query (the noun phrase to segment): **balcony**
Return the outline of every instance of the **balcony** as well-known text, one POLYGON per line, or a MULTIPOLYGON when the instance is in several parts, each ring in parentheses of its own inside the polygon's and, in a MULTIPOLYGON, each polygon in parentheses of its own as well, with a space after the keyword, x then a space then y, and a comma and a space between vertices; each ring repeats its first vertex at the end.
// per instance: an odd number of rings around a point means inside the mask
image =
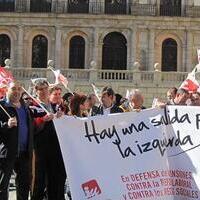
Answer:
MULTIPOLYGON (((182 82, 187 76, 187 72, 170 72, 148 71, 141 71, 125 70, 127 71, 121 70, 122 71, 116 70, 104 70, 82 69, 61 69, 63 75, 67 77, 69 81, 76 82, 83 81, 87 83, 100 82, 112 82, 110 81, 117 82, 121 82, 126 84, 127 82, 135 84, 139 86, 140 85, 150 84, 150 83, 155 85, 158 84, 166 84, 168 87, 176 85, 178 83, 182 82)), ((51 80, 53 74, 52 73, 49 69, 33 68, 9 68, 9 71, 11 71, 17 80, 28 81, 33 78, 46 77, 51 80)))
POLYGON ((157 14, 157 7, 154 3, 154 5, 150 4, 141 4, 135 3, 137 4, 133 4, 131 7, 131 14, 137 16, 156 16, 157 14))
POLYGON ((67 8, 68 13, 89 13, 89 0, 82 1, 74 0, 69 0, 68 5, 68 10, 67 8))
POLYGON ((99 14, 122 15, 146 16, 167 16, 171 17, 175 16, 175 17, 179 16, 192 17, 200 17, 200 6, 186 6, 182 9, 181 6, 172 6, 160 5, 160 7, 156 4, 123 3, 126 1, 115 0, 111 1, 111 0, 106 1, 106 3, 102 0, 103 1, 94 0, 96 1, 86 0, 32 0, 30 3, 30 9, 29 6, 28 1, 24 0, 0 0, 0 12, 19 12, 26 13, 30 12, 37 13, 53 13, 68 14, 66 13, 75 14, 99 14))
MULTIPOLYGON (((69 86, 72 91, 82 91, 87 92, 92 91, 91 83, 95 83, 98 88, 102 88, 102 86, 109 85, 113 85, 114 89, 124 93, 127 89, 138 88, 147 91, 143 94, 147 97, 145 105, 151 105, 154 96, 161 97, 161 96, 165 97, 165 94, 168 88, 176 86, 179 87, 181 83, 185 80, 187 76, 187 72, 171 72, 149 71, 138 71, 128 70, 118 71, 114 70, 82 69, 61 69, 62 74, 67 78, 69 82, 69 86)), ((14 78, 21 81, 27 90, 30 85, 30 79, 35 78, 46 77, 50 83, 54 83, 55 78, 51 70, 47 69, 25 68, 8 68, 13 74, 14 78)), ((200 74, 197 73, 196 79, 199 80, 200 78, 200 74)))
POLYGON ((129 4, 126 3, 126 1, 106 1, 105 4, 105 14, 128 14, 127 12, 127 8, 129 4))
POLYGON ((187 18, 188 17, 200 17, 200 6, 187 6, 185 10, 187 18))
POLYGON ((40 12, 42 13, 51 12, 52 3, 51 2, 43 1, 38 2, 37 0, 33 1, 31 1, 30 4, 30 12, 40 12))
POLYGON ((160 5, 160 16, 181 16, 181 6, 170 6, 172 5, 168 6, 164 5, 160 5))

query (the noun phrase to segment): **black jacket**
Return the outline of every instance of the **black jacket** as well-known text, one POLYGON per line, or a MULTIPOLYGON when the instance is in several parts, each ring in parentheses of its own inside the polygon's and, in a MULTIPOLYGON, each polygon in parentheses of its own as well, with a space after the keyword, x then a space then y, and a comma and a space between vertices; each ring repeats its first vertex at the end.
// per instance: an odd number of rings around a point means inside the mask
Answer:
MULTIPOLYGON (((0 145, 1 143, 0 150, 0 157, 5 157, 8 159, 15 159, 19 152, 19 131, 18 126, 16 127, 9 128, 7 123, 9 118, 5 112, 0 107, 0 145)), ((32 156, 33 144, 33 130, 34 132, 33 122, 30 111, 29 110, 26 106, 25 108, 27 115, 28 135, 28 145, 27 150, 30 156, 32 156)), ((16 117, 18 122, 18 120, 19 120, 16 109, 8 104, 4 101, 1 101, 0 103, 9 114, 12 117, 16 117)))
MULTIPOLYGON (((123 111, 121 108, 116 105, 113 105, 110 111, 111 114, 116 113, 122 113, 123 111)), ((96 113, 93 113, 93 116, 98 115, 103 115, 104 114, 103 111, 103 107, 101 104, 96 111, 96 113)))

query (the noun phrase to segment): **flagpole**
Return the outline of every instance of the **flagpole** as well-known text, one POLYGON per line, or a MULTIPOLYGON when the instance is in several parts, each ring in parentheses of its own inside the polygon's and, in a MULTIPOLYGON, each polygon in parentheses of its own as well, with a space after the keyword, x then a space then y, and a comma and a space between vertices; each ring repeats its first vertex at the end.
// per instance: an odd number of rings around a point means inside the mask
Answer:
POLYGON ((26 90, 23 86, 22 88, 28 95, 29 96, 43 109, 47 114, 50 114, 48 110, 35 98, 27 91, 26 90))
POLYGON ((5 113, 9 118, 12 118, 9 113, 5 110, 1 104, 0 103, 0 107, 5 113))
MULTIPOLYGON (((70 88, 63 84, 62 84, 65 88, 66 89, 74 96, 74 95, 70 88)), ((48 68, 54 73, 54 71, 53 66, 52 68, 49 64, 48 68)))
POLYGON ((91 85, 95 94, 95 95, 97 98, 100 104, 101 102, 101 100, 96 90, 96 86, 92 83, 91 85))

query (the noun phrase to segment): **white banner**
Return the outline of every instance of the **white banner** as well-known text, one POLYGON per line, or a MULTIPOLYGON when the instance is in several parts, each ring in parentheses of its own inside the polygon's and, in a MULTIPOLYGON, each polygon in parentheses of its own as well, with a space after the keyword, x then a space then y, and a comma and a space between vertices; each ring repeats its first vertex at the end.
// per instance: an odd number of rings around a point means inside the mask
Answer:
POLYGON ((164 109, 155 109, 145 110, 138 113, 134 112, 87 118, 66 117, 54 121, 62 151, 64 162, 66 167, 73 200, 132 200, 136 199, 147 200, 185 200, 200 199, 200 108, 196 107, 183 107, 171 106, 164 109))

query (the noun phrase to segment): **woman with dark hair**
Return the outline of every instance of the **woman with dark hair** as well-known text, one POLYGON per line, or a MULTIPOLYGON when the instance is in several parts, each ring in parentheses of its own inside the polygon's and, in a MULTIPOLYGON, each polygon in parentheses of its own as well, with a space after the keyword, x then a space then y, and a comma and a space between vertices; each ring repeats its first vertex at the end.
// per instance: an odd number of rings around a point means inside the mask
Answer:
POLYGON ((64 112, 66 115, 70 115, 70 103, 71 99, 73 96, 73 94, 69 92, 67 93, 65 93, 62 97, 63 104, 62 104, 64 107, 64 112))
POLYGON ((78 117, 86 117, 88 116, 88 112, 87 111, 89 107, 89 104, 88 99, 86 95, 79 94, 75 94, 71 99, 70 105, 71 115, 74 115, 78 117))

